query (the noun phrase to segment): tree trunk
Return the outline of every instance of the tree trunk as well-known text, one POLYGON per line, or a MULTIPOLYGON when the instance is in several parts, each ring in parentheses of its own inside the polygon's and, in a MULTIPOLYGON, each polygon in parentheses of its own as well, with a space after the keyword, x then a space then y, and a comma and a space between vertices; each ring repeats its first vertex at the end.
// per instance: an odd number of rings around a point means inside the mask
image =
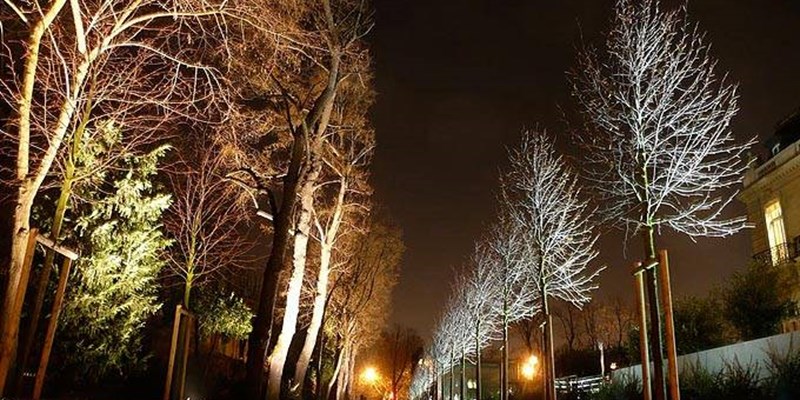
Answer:
POLYGON ((506 400, 508 399, 508 359, 509 355, 508 348, 509 343, 508 336, 508 325, 507 318, 508 317, 504 316, 503 325, 503 334, 502 342, 503 340, 502 363, 502 370, 501 395, 501 399, 506 400))
MULTIPOLYGON (((51 273, 56 253, 53 249, 47 248, 46 253, 45 261, 41 269, 36 288, 33 306, 28 325, 21 343, 22 352, 18 360, 17 370, 19 374, 17 388, 19 393, 19 391, 35 337, 42 309, 47 292, 47 287, 50 280, 51 273)), ((55 212, 53 218, 50 236, 57 244, 61 233, 61 228, 72 191, 71 192, 74 175, 74 168, 69 162, 65 169, 65 174, 55 212)))
POLYGON ((344 354, 344 349, 341 348, 337 350, 336 361, 336 365, 326 390, 325 399, 330 400, 332 392, 335 387, 338 380, 338 376, 340 373, 342 366, 342 362, 344 354))
POLYGON ((554 354, 553 331, 553 319, 549 304, 548 294, 546 292, 542 298, 543 309, 545 316, 546 325, 545 329, 544 338, 546 350, 545 364, 546 370, 545 376, 546 382, 546 386, 545 400, 556 400, 555 381, 554 354))
POLYGON ((294 383, 302 386, 321 326, 327 298, 330 269, 330 262, 334 244, 342 220, 345 196, 347 189, 347 182, 343 176, 340 184, 334 211, 331 222, 326 232, 321 232, 320 263, 316 288, 316 293, 312 313, 312 317, 298 361, 296 365, 294 383))
POLYGON ((480 330, 480 324, 476 328, 476 370, 475 374, 476 378, 476 400, 482 400, 482 382, 481 369, 482 371, 481 362, 481 355, 480 338, 479 334, 480 330))
POLYGON ((461 366, 460 389, 460 400, 466 400, 466 351, 462 349, 461 360, 461 366))
POLYGON ((437 400, 441 400, 442 398, 442 386, 441 381, 442 377, 441 376, 441 372, 437 371, 435 383, 435 399, 437 400))
POLYGON ((270 341, 270 333, 273 322, 273 315, 277 292, 279 277, 283 267, 286 252, 289 242, 289 232, 291 224, 291 218, 296 200, 296 191, 303 157, 306 151, 306 142, 303 135, 298 135, 294 141, 288 174, 284 180, 283 200, 275 218, 274 235, 269 258, 263 272, 262 284, 260 289, 258 307, 249 339, 247 359, 247 381, 250 400, 261 400, 262 394, 262 377, 267 349, 270 341))
MULTIPOLYGON (((316 380, 315 384, 316 396, 315 396, 317 400, 322 400, 322 396, 323 392, 322 387, 322 380, 323 362, 325 343, 325 337, 324 333, 317 336, 319 337, 317 346, 316 373, 316 380)), ((325 312, 323 312, 323 320, 321 325, 324 325, 325 317, 325 312)))
POLYGON ((312 146, 307 174, 302 179, 302 186, 298 194, 301 204, 299 212, 299 219, 295 228, 293 260, 293 271, 288 286, 285 309, 281 331, 269 359, 269 377, 267 385, 267 400, 279 400, 284 367, 290 346, 296 331, 297 320, 300 309, 300 299, 306 264, 308 243, 310 231, 314 196, 318 178, 322 168, 322 164, 320 152, 321 138, 318 144, 312 146))
POLYGON ((305 339, 304 344, 297 363, 295 372, 294 383, 302 386, 303 382, 305 378, 312 354, 316 346, 321 328, 324 314, 327 297, 327 289, 329 281, 331 250, 332 251, 330 247, 323 245, 321 249, 319 277, 317 283, 317 292, 315 297, 311 321, 305 339))
MULTIPOLYGON (((59 240, 66 211, 68 209, 73 187, 77 179, 76 175, 75 157, 84 147, 83 139, 91 116, 92 108, 91 95, 90 91, 90 99, 86 102, 80 122, 75 130, 69 151, 66 159, 63 178, 52 222, 50 236, 56 244, 59 240)), ((18 362, 18 372, 17 391, 20 392, 25 370, 36 334, 41 316, 41 312, 47 292, 47 288, 52 270, 56 253, 53 249, 47 248, 45 261, 42 267, 37 284, 34 301, 33 308, 22 344, 22 352, 18 362)))
POLYGON ((650 341, 653 366, 653 388, 652 393, 655 400, 664 400, 666 397, 664 376, 663 353, 663 340, 661 314, 661 308, 659 303, 657 273, 657 256, 655 249, 654 231, 652 226, 648 226, 644 233, 645 256, 646 254, 645 266, 654 265, 645 271, 646 286, 647 298, 649 306, 650 328, 650 341))
MULTIPOLYGON (((0 319, 0 397, 5 391, 5 383, 13 361, 19 327, 22 303, 17 304, 17 298, 21 293, 23 300, 29 271, 24 271, 23 263, 30 229, 29 223, 32 204, 41 180, 29 177, 30 165, 30 149, 31 113, 41 41, 45 32, 64 6, 67 0, 56 0, 40 20, 35 23, 28 38, 26 58, 23 71, 22 89, 18 103, 18 146, 15 175, 18 182, 18 187, 11 232, 12 237, 10 260, 7 270, 8 274, 2 312, 0 319)), ((43 159, 41 167, 48 167, 47 159, 43 159)), ((57 139, 51 145, 60 144, 57 139)))
POLYGON ((249 387, 251 400, 261 400, 261 386, 264 363, 269 343, 278 283, 280 274, 284 266, 285 255, 289 242, 289 232, 292 222, 292 217, 297 197, 297 191, 301 174, 307 173, 304 163, 307 147, 307 137, 314 134, 309 130, 316 126, 317 138, 326 130, 332 109, 339 77, 339 57, 335 54, 331 60, 331 65, 326 88, 317 98, 313 107, 303 124, 295 128, 296 132, 288 171, 284 181, 282 201, 275 219, 275 233, 269 258, 263 274, 263 280, 259 297, 259 304, 250 337, 250 346, 248 351, 247 374, 247 383, 249 387))

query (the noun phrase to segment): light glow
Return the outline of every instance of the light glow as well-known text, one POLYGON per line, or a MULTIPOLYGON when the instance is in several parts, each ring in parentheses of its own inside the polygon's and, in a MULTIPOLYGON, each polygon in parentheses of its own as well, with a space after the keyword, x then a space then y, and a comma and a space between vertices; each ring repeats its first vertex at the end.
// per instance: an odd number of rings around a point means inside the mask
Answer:
POLYGON ((370 366, 365 368, 362 372, 361 377, 362 381, 368 384, 374 384, 379 380, 380 376, 377 370, 374 367, 370 366))
POLYGON ((524 378, 528 380, 532 380, 535 376, 537 367, 539 363, 538 357, 535 355, 531 355, 521 367, 521 373, 524 378))

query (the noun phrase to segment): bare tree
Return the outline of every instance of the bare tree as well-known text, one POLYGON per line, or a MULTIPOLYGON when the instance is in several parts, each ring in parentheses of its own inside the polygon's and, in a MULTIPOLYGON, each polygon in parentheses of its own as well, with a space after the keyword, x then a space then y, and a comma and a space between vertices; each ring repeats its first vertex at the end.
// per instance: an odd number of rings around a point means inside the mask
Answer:
POLYGON ((612 313, 612 323, 614 327, 613 330, 616 347, 622 348, 627 334, 630 329, 632 321, 630 307, 621 300, 623 299, 616 297, 613 302, 611 309, 612 313))
POLYGON ((575 351, 576 347, 580 345, 581 328, 580 317, 577 310, 569 304, 563 304, 562 307, 553 307, 553 315, 557 318, 561 325, 564 336, 566 341, 567 349, 570 353, 575 351))
POLYGON ((404 250, 400 231, 381 216, 371 215, 369 227, 363 235, 353 235, 346 239, 356 242, 352 257, 347 264, 336 276, 330 290, 330 299, 326 305, 326 322, 335 334, 336 361, 333 375, 327 386, 325 399, 334 393, 337 399, 341 399, 349 389, 353 378, 352 367, 360 349, 377 339, 384 326, 390 303, 391 290, 396 283, 399 264, 404 250))
MULTIPOLYGON (((324 159, 325 167, 317 198, 312 206, 312 218, 320 248, 319 267, 317 273, 316 290, 311 318, 303 346, 295 369, 294 384, 302 386, 312 353, 315 347, 322 321, 328 294, 332 254, 339 238, 347 233, 356 234, 364 229, 364 216, 368 215, 367 204, 371 195, 371 190, 367 182, 368 174, 366 170, 369 165, 374 147, 374 133, 366 121, 365 96, 357 91, 353 93, 343 86, 346 96, 340 96, 335 112, 339 122, 327 139, 324 159)), ((355 81, 349 83, 359 85, 355 81)))
POLYGON ((541 333, 541 329, 544 323, 542 313, 537 313, 532 317, 519 320, 512 324, 512 329, 517 332, 518 335, 523 342, 527 350, 532 354, 542 352, 541 333))
POLYGON ((176 163, 168 170, 171 187, 175 200, 166 213, 165 225, 174 241, 169 254, 169 275, 178 279, 183 288, 183 304, 189 309, 192 289, 210 279, 223 281, 238 269, 244 268, 250 258, 248 254, 252 247, 240 231, 247 215, 233 193, 233 187, 224 177, 223 156, 220 149, 211 142, 193 137, 182 149, 176 163))
POLYGON ((381 371, 386 371, 388 382, 387 386, 393 399, 406 398, 409 391, 412 374, 417 363, 421 359, 423 347, 423 341, 412 329, 394 325, 389 330, 384 331, 376 349, 377 353, 373 355, 376 359, 381 371))
POLYGON ((553 357, 552 317, 549 301, 552 297, 579 307, 590 301, 590 292, 597 287, 593 282, 601 270, 587 271, 588 265, 598 253, 593 249, 597 236, 592 233, 590 222, 591 212, 586 201, 581 199, 575 176, 562 158, 556 154, 550 139, 545 133, 524 133, 520 147, 509 152, 511 169, 505 174, 502 199, 506 202, 503 207, 510 215, 510 220, 524 236, 520 250, 528 261, 529 273, 533 280, 532 285, 540 302, 546 321, 545 341, 547 352, 547 377, 549 398, 555 398, 553 357))
POLYGON ((361 40, 372 25, 364 2, 345 0, 334 2, 323 0, 317 2, 264 2, 253 19, 267 20, 252 31, 255 36, 243 35, 236 50, 255 59, 264 59, 267 65, 236 65, 244 79, 241 96, 246 99, 242 108, 243 130, 253 130, 254 134, 230 135, 239 153, 232 160, 233 171, 228 176, 259 196, 265 195, 269 204, 269 216, 272 221, 272 245, 262 281, 255 321, 248 351, 247 379, 251 398, 260 397, 265 360, 269 363, 268 398, 278 399, 288 349, 297 327, 308 242, 312 227, 312 214, 314 197, 322 170, 325 145, 342 80, 356 79, 360 73, 368 69, 368 56, 361 40), (292 269, 286 293, 286 304, 277 340, 270 341, 281 274, 286 267, 290 253, 292 269), (246 118, 255 114, 264 114, 252 120, 246 118))
POLYGON ((8 0, 2 10, 3 19, 12 18, 19 29, 14 32, 25 46, 5 46, 9 53, 3 56, 13 67, 19 59, 23 64, 13 78, 3 84, 3 97, 13 110, 13 122, 3 128, 4 136, 16 144, 13 188, 15 192, 11 256, 0 330, 0 391, 4 390, 6 377, 14 355, 23 298, 29 272, 22 265, 29 230, 31 207, 75 121, 87 98, 87 86, 96 79, 105 83, 113 80, 114 75, 131 76, 123 71, 111 70, 120 64, 114 60, 128 59, 128 70, 138 71, 140 80, 127 87, 104 86, 102 89, 127 91, 142 90, 135 97, 119 98, 117 104, 132 100, 133 104, 150 105, 162 113, 194 108, 195 115, 202 115, 200 109, 216 102, 218 82, 216 70, 195 61, 193 54, 207 34, 205 20, 224 16, 228 9, 225 2, 163 1, 69 1, 70 16, 65 12, 67 0, 57 0, 43 6, 35 2, 20 3, 8 0), (190 38, 185 28, 193 27, 194 37, 190 38), (194 46, 186 45, 191 39, 196 41, 194 46))
MULTIPOLYGON (((736 193, 721 194, 739 185, 748 163, 742 158, 754 140, 738 143, 730 130, 730 122, 738 110, 736 87, 716 72, 716 60, 710 55, 710 46, 696 25, 688 21, 685 10, 664 11, 657 0, 634 1, 618 0, 612 27, 607 35, 604 52, 587 49, 579 58, 577 72, 573 74, 573 93, 585 118, 587 134, 582 134, 589 173, 605 218, 630 234, 642 234, 652 327, 651 331, 657 383, 661 380, 662 349, 660 314, 655 284, 657 263, 655 235, 664 226, 693 238, 700 237, 722 237, 736 233, 747 226, 746 217, 727 218, 721 214, 736 193)), ((658 392, 657 398, 663 398, 663 387, 658 392)))
POLYGON ((465 285, 462 301, 467 317, 467 323, 470 328, 470 335, 476 368, 475 375, 477 399, 482 397, 481 350, 497 338, 497 334, 501 320, 501 315, 496 311, 503 308, 498 304, 503 301, 502 292, 503 287, 499 285, 502 281, 495 276, 499 272, 497 266, 497 257, 487 245, 478 242, 475 247, 468 263, 469 270, 465 271, 466 277, 458 284, 465 285))
MULTIPOLYGON (((536 300, 539 293, 533 289, 533 279, 534 275, 530 274, 530 256, 529 245, 533 242, 528 242, 524 235, 523 226, 510 219, 505 210, 500 213, 497 224, 490 233, 489 245, 493 251, 495 261, 494 265, 495 271, 492 275, 497 281, 495 285, 499 288, 499 301, 494 302, 495 312, 499 317, 499 327, 502 341, 501 388, 501 399, 507 399, 509 394, 509 326, 519 320, 532 317, 538 310, 536 300)), ((507 198, 508 192, 501 192, 501 201, 507 198)))

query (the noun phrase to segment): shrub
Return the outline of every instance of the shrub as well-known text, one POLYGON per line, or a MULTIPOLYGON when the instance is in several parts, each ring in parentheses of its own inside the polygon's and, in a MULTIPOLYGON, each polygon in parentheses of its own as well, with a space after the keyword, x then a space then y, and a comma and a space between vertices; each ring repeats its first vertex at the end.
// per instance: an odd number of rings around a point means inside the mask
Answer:
POLYGON ((774 353, 770 354, 770 363, 768 367, 771 376, 768 381, 770 394, 770 398, 782 400, 785 399, 800 399, 800 351, 796 351, 783 356, 779 356, 774 353))
POLYGON ((628 375, 621 375, 619 378, 605 384, 595 393, 590 396, 590 400, 636 400, 642 398, 641 386, 638 380, 628 375))

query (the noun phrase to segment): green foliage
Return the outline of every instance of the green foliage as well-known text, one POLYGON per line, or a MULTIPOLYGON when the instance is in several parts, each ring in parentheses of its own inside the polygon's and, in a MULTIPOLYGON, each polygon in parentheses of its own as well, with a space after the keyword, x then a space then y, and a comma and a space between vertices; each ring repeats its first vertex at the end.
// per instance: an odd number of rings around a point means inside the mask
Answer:
POLYGON ((726 318, 738 332, 743 341, 769 336, 778 332, 780 323, 783 318, 789 315, 794 307, 792 301, 782 293, 780 282, 780 271, 776 268, 754 264, 744 271, 738 272, 729 280, 723 291, 723 311, 726 318))
POLYGON ((755 400, 768 399, 768 387, 763 380, 759 378, 759 369, 757 365, 744 365, 735 361, 726 364, 721 372, 714 374, 710 373, 696 364, 681 373, 681 398, 686 400, 749 399, 755 400))
POLYGON ((771 398, 776 399, 800 399, 800 350, 782 356, 775 354, 771 355, 768 367, 771 376, 770 380, 771 398))
POLYGON ((157 297, 157 277, 165 264, 163 252, 171 244, 164 236, 159 221, 171 202, 170 196, 159 192, 153 183, 159 160, 168 148, 162 147, 142 156, 128 156, 121 160, 120 170, 108 175, 105 189, 81 194, 87 205, 80 213, 76 229, 80 236, 82 257, 77 261, 66 302, 60 336, 64 345, 65 362, 85 380, 97 380, 113 372, 122 374, 143 367, 144 356, 141 350, 142 332, 146 322, 160 307, 157 297))
POLYGON ((196 306, 201 333, 206 336, 219 335, 226 338, 243 340, 247 338, 252 329, 252 322, 253 314, 249 307, 245 304, 243 299, 232 294, 226 295, 219 291, 210 291, 201 293, 196 306))
POLYGON ((726 323, 720 310, 719 301, 713 297, 700 298, 689 296, 677 300, 674 304, 674 313, 677 354, 686 354, 722 346, 727 344, 725 328, 726 323))
POLYGON ((595 393, 590 396, 590 400, 637 400, 642 398, 641 386, 636 379, 628 375, 623 375, 609 383, 605 384, 595 393))

